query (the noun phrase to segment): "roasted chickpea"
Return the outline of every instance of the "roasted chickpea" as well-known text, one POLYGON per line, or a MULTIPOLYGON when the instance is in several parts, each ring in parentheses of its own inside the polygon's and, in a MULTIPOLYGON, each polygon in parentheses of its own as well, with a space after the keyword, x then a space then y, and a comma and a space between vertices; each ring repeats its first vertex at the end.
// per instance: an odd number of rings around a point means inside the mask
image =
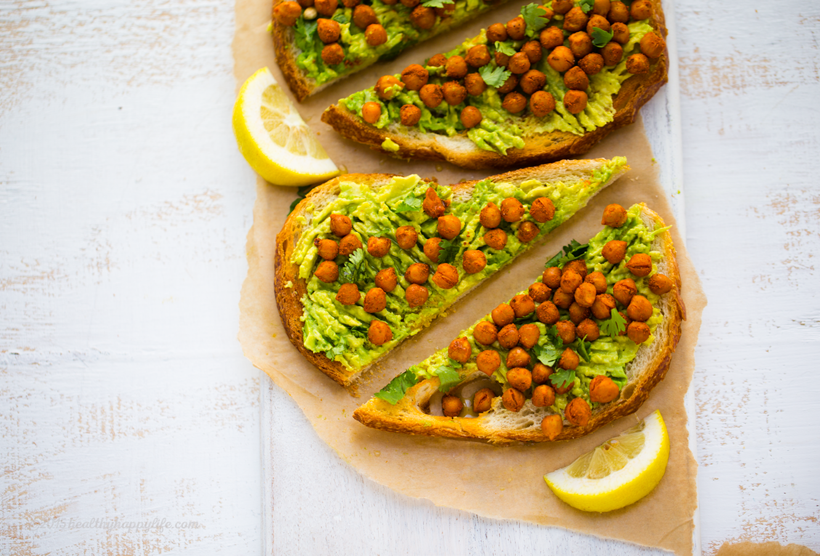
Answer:
POLYGON ((530 208, 530 214, 535 221, 542 223, 552 220, 555 213, 555 207, 552 201, 546 197, 540 197, 534 200, 530 208))
POLYGON ((467 274, 476 274, 485 268, 487 263, 486 257, 482 251, 478 250, 466 250, 463 255, 463 268, 467 274))
POLYGON ((585 28, 588 22, 589 18, 580 7, 575 6, 565 16, 563 26, 563 30, 573 33, 585 28))
POLYGON ((506 246, 507 240, 507 234, 500 228, 489 230, 483 237, 485 243, 491 248, 495 250, 501 250, 506 246))
POLYGON ((326 44, 334 43, 339 40, 341 32, 340 24, 336 20, 320 18, 317 25, 317 33, 321 41, 326 44))
POLYGON ((583 307, 576 302, 573 302, 568 309, 570 321, 576 325, 588 318, 591 309, 583 307))
POLYGON ((578 61, 578 66, 588 75, 594 75, 600 72, 604 65, 603 57, 597 53, 589 53, 578 61))
POLYGON ((429 83, 421 88, 419 92, 419 95, 422 101, 428 108, 433 109, 439 106, 443 100, 443 93, 441 87, 438 85, 429 83))
POLYGON ((652 270, 652 261, 649 254, 639 253, 632 256, 625 266, 632 274, 638 277, 644 277, 650 274, 652 270))
POLYGON ((414 308, 423 305, 429 299, 429 292, 426 287, 416 284, 411 284, 405 291, 405 298, 411 308, 414 308))
POLYGON ((524 39, 526 30, 526 23, 522 16, 518 16, 509 21, 506 26, 508 37, 514 40, 520 40, 524 39))
POLYGON ((414 105, 410 104, 404 104, 400 110, 400 119, 402 124, 406 126, 415 126, 419 121, 422 114, 421 109, 414 105))
POLYGON ((569 47, 570 50, 573 54, 576 60, 584 57, 592 52, 593 45, 590 36, 586 32, 581 31, 574 33, 568 37, 569 47))
POLYGON ((488 411, 492 405, 492 401, 495 396, 494 392, 488 388, 484 388, 476 392, 473 399, 473 410, 477 413, 482 413, 488 411))
POLYGON ((529 107, 530 105, 530 111, 537 117, 543 117, 552 112, 555 108, 555 100, 551 93, 541 90, 543 91, 536 91, 530 98, 529 107))
POLYGON ((486 84, 479 73, 472 73, 465 76, 464 83, 465 87, 469 95, 474 96, 480 96, 486 89, 486 84))
POLYGON ((515 368, 510 368, 507 372, 507 382, 514 388, 522 392, 528 390, 532 384, 532 376, 529 370, 525 368, 517 367, 515 368))
POLYGON ((563 271, 560 282, 561 290, 569 294, 574 294, 575 290, 583 283, 583 279, 578 273, 571 269, 563 271))
POLYGON ((451 4, 446 4, 442 7, 434 9, 436 15, 442 18, 447 18, 451 16, 455 11, 455 3, 449 3, 451 4))
POLYGON ((600 337, 600 331, 598 325, 593 320, 586 318, 576 325, 576 335, 582 338, 586 341, 593 342, 600 337))
POLYGON ((591 417, 591 410, 587 402, 582 398, 575 398, 565 407, 564 412, 565 418, 573 425, 583 427, 587 425, 591 417))
POLYGON ((650 328, 645 322, 633 321, 627 327, 626 332, 630 340, 637 344, 641 344, 647 340, 651 334, 650 328))
POLYGON ((362 117, 365 122, 371 124, 375 124, 379 120, 382 111, 379 103, 372 101, 370 101, 363 104, 362 109, 362 117))
POLYGON ((612 24, 611 29, 612 34, 613 32, 613 38, 612 40, 621 45, 625 45, 629 41, 630 37, 630 33, 629 29, 625 23, 616 22, 612 24))
POLYGON ((619 228, 624 225, 628 217, 626 209, 618 204, 610 204, 604 209, 601 224, 615 228, 619 228))
POLYGON ((550 383, 554 389, 556 393, 560 395, 565 394, 571 391, 574 387, 574 380, 567 383, 564 383, 562 387, 558 385, 554 384, 550 381, 550 383))
POLYGON ((616 399, 620 393, 617 384, 610 378, 604 375, 597 375, 591 382, 589 387, 590 397, 590 401, 598 403, 607 403, 616 399))
POLYGON ((519 318, 526 316, 532 313, 535 309, 534 301, 528 294, 519 294, 514 296, 510 303, 516 317, 519 318))
POLYGON ((503 42, 507 40, 507 32, 506 28, 503 24, 499 23, 491 24, 487 29, 486 33, 487 39, 489 44, 493 44, 496 42, 503 42))
POLYGON ((375 90, 380 99, 385 100, 390 100, 404 88, 404 84, 397 78, 391 75, 385 75, 378 80, 376 85, 375 90))
POLYGON ((582 91, 589 87, 589 80, 587 75, 580 67, 576 66, 568 70, 564 75, 564 83, 567 88, 582 91))
POLYGON ((363 306, 365 311, 369 313, 376 313, 385 309, 386 305, 386 294, 381 288, 375 287, 369 290, 365 296, 363 306))
POLYGON ((540 329, 533 323, 523 324, 518 332, 519 336, 519 344, 526 350, 532 349, 540 337, 540 329))
POLYGON ((387 35, 386 31, 382 25, 375 22, 374 24, 368 25, 365 31, 365 37, 366 41, 369 46, 378 46, 387 42, 387 35))
POLYGON ((440 251, 441 238, 430 238, 426 240, 423 249, 424 253, 431 262, 437 263, 440 251))
POLYGON ((532 40, 525 43, 521 48, 521 53, 525 53, 528 59, 531 64, 535 64, 541 60, 542 56, 542 49, 539 41, 532 40))
POLYGON ((515 318, 515 313, 512 307, 506 303, 502 303, 492 310, 491 317, 493 321, 497 326, 502 327, 512 323, 515 318))
POLYGON ((497 327, 492 323, 488 321, 480 321, 475 327, 473 331, 474 340, 483 345, 490 345, 496 341, 498 333, 497 327))
POLYGON ((513 347, 508 353, 506 361, 506 365, 508 369, 516 367, 528 367, 531 362, 531 358, 528 352, 520 347, 513 347))
POLYGON ((445 395, 442 399, 442 411, 445 416, 450 417, 457 417, 463 409, 463 402, 459 397, 451 395, 445 395))
POLYGON ((429 276, 429 266, 423 263, 412 263, 405 272, 405 278, 409 283, 420 284, 426 283, 429 276))
POLYGON ((593 14, 606 17, 609 12, 611 8, 611 0, 595 0, 593 7, 593 14))
MULTIPOLYGON (((347 8, 353 8, 359 4, 361 0, 342 0, 342 4, 347 8)), ((312 5, 312 0, 310 0, 310 1, 312 5)))
POLYGON ((447 59, 443 54, 436 54, 427 60, 427 65, 433 67, 440 67, 446 65, 447 59))
POLYGON ((583 280, 586 277, 588 272, 585 261, 582 259, 576 259, 565 264, 562 270, 562 274, 568 271, 568 270, 572 270, 580 275, 583 280))
POLYGON ((539 228, 535 224, 531 222, 526 221, 522 222, 517 231, 516 236, 522 243, 527 243, 531 241, 537 237, 540 232, 539 228))
POLYGON ((539 362, 533 366, 532 375, 533 383, 538 384, 548 384, 550 375, 553 373, 553 369, 539 362))
POLYGON ((451 342, 448 348, 448 357, 463 364, 470 360, 472 353, 472 348, 467 338, 461 337, 451 342))
POLYGON ((629 56, 626 62, 626 68, 629 73, 637 75, 648 73, 650 66, 649 59, 643 54, 637 53, 629 56))
POLYGON ((445 211, 445 207, 444 203, 437 194, 434 188, 429 187, 426 191, 424 200, 422 206, 423 212, 432 218, 441 217, 445 211))
POLYGON ((672 280, 665 275, 661 274, 656 274, 651 276, 648 282, 648 286, 651 291, 657 295, 662 295, 671 291, 673 284, 672 280))
POLYGON ((564 38, 562 30, 556 26, 552 26, 542 30, 539 36, 539 41, 542 47, 547 50, 551 50, 563 44, 564 38))
POLYGON ((482 209, 480 213, 480 224, 486 228, 489 229, 497 228, 500 224, 502 216, 499 208, 492 202, 488 202, 482 209))
POLYGON ((381 258, 388 254, 392 242, 389 238, 372 236, 368 238, 367 245, 367 250, 370 255, 374 257, 381 258))
POLYGON ((560 316, 559 310, 553 302, 547 301, 542 303, 537 307, 536 312, 539 321, 547 325, 555 324, 559 320, 560 316))
POLYGON ((344 52, 342 46, 337 43, 327 45, 322 49, 321 56, 322 60, 328 65, 336 65, 341 63, 344 59, 344 52))
POLYGON ((529 296, 537 303, 542 303, 546 301, 550 298, 552 294, 552 290, 542 282, 535 282, 529 287, 528 292, 529 296))
POLYGON ((552 7, 553 10, 556 14, 563 15, 567 13, 572 9, 574 5, 573 0, 553 0, 552 7))
POLYGON ((467 64, 475 68, 483 67, 490 62, 491 58, 489 51, 486 45, 476 45, 471 47, 467 53, 465 60, 467 64))
POLYGON ((338 265, 335 262, 326 260, 319 263, 315 272, 316 277, 323 282, 328 283, 334 282, 338 279, 339 271, 338 265))
POLYGON ((351 234, 347 234, 340 240, 339 245, 339 255, 346 256, 352 254, 356 250, 362 248, 362 244, 358 237, 351 234))
POLYGON ((274 16, 278 23, 289 27, 295 25, 302 12, 302 8, 299 3, 292 1, 285 1, 285 2, 278 3, 274 9, 274 16))
POLYGON ((513 73, 518 75, 526 73, 530 69, 531 65, 530 61, 526 53, 522 52, 516 52, 510 59, 506 68, 513 73))
POLYGON ((552 19, 554 17, 555 13, 552 9, 545 6, 537 6, 537 9, 543 12, 540 16, 548 21, 552 19))
POLYGON ((533 389, 532 400, 533 405, 537 407, 547 407, 552 406, 555 402, 555 391, 550 385, 542 384, 533 389))
POLYGON ((465 77, 468 71, 468 67, 466 62, 463 57, 457 55, 449 58, 447 61, 445 68, 445 73, 448 78, 453 79, 461 79, 465 77))
POLYGON ((476 364, 478 369, 488 375, 491 375, 500 367, 501 361, 499 354, 493 350, 486 350, 481 352, 480 352, 476 358, 476 364))
POLYGON ((575 341, 576 337, 576 329, 575 324, 570 321, 564 320, 559 320, 555 325, 557 333, 564 343, 565 344, 569 344, 575 341))
POLYGON ((421 0, 400 0, 401 3, 405 6, 412 9, 419 5, 420 1, 421 0))
POLYGON ((525 212, 525 209, 522 203, 518 200, 512 197, 508 197, 503 200, 500 208, 502 217, 506 222, 511 223, 516 222, 522 218, 525 212))
POLYGON ((315 0, 314 6, 319 15, 326 17, 332 17, 338 6, 338 0, 315 0))
POLYGON ((653 307, 646 297, 639 295, 634 295, 627 309, 627 315, 630 320, 644 322, 648 320, 653 315, 653 307))
POLYGON ((651 59, 657 59, 662 55, 666 47, 665 40, 660 35, 655 32, 649 32, 640 40, 640 48, 642 53, 651 59))
POLYGON ((612 1, 610 9, 607 15, 608 20, 612 22, 628 23, 630 15, 628 7, 623 2, 617 1, 612 1))
POLYGON ((514 90, 517 86, 519 81, 517 75, 511 74, 507 79, 502 86, 497 89, 499 94, 506 94, 514 90))
POLYGON ((564 104, 568 111, 573 114, 578 114, 586 108, 588 100, 587 92, 576 90, 569 90, 564 97, 564 104))
POLYGON ((567 293, 560 289, 559 289, 554 292, 553 297, 553 303, 558 307, 564 309, 568 309, 574 302, 574 293, 567 293))
POLYGON ((449 105, 454 106, 461 104, 467 96, 466 88, 456 81, 448 81, 442 85, 442 91, 444 99, 449 105))
POLYGON ((637 294, 637 288, 635 283, 632 279, 626 278, 615 283, 613 287, 613 296, 622 306, 627 307, 631 301, 633 296, 637 294))
POLYGON ((605 276, 601 272, 597 272, 597 271, 592 273, 585 277, 584 282, 592 284, 595 288, 597 294, 606 293, 607 287, 607 281, 605 276))
POLYGON ((630 15, 633 20, 641 20, 650 18, 652 15, 652 6, 648 0, 637 0, 631 4, 630 9, 630 15))
POLYGON ((500 67, 506 68, 510 60, 510 56, 501 52, 502 51, 496 51, 494 57, 496 64, 500 67))
POLYGON ((611 318, 611 310, 616 308, 615 299, 609 294, 599 294, 596 299, 591 308, 593 315, 600 320, 605 320, 611 318))
POLYGON ((419 5, 414 8, 410 15, 410 20, 413 26, 419 29, 428 30, 434 26, 436 21, 436 14, 434 9, 419 5))
POLYGON ((313 243, 317 248, 317 252, 322 259, 329 260, 335 259, 339 252, 339 247, 336 241, 329 239, 322 239, 316 238, 313 243))
POLYGON ((551 441, 555 440, 560 435, 563 430, 563 420, 560 415, 555 414, 551 414, 543 417, 541 424, 542 431, 547 438, 551 441))
POLYGON ((380 346, 392 340, 392 331, 388 325, 380 321, 375 320, 370 322, 368 333, 368 340, 375 345, 380 346))
POLYGON ((576 370, 580 362, 579 356, 570 348, 566 348, 562 353, 558 363, 558 367, 568 370, 576 370))
POLYGON ((578 286, 574 293, 575 302, 582 307, 586 308, 590 308, 594 302, 597 295, 597 291, 594 285, 589 283, 584 282, 578 286))
POLYGON ((542 282, 552 289, 554 290, 560 287, 560 284, 562 273, 561 269, 557 267, 550 267, 546 268, 542 275, 542 282))
POLYGON ((453 266, 447 263, 443 263, 438 265, 435 273, 432 278, 432 280, 440 289, 450 289, 458 283, 458 270, 453 266))
POLYGON ((346 283, 341 285, 339 290, 335 298, 338 302, 344 305, 353 305, 357 303, 360 298, 360 293, 356 284, 352 283, 346 283))
POLYGON ((531 69, 522 76, 520 80, 521 89, 527 94, 532 94, 542 89, 546 83, 546 78, 545 74, 535 69, 531 69))
POLYGON ((502 396, 502 403, 505 409, 514 412, 520 411, 525 402, 525 397, 521 392, 514 388, 508 388, 502 396))
POLYGON ((591 36, 593 32, 593 29, 598 28, 606 32, 610 32, 611 28, 610 22, 605 17, 598 15, 593 15, 589 20, 586 27, 586 32, 591 36))
POLYGON ((564 46, 556 46, 547 57, 548 64, 556 71, 560 73, 566 72, 568 70, 575 64, 575 58, 571 50, 564 46))
POLYGON ((624 259, 626 253, 627 245, 626 241, 616 240, 611 240, 605 244, 602 250, 602 255, 610 264, 617 265, 624 259))
POLYGON ((458 235, 461 230, 461 222, 455 215, 447 214, 438 218, 437 225, 437 231, 439 235, 445 239, 452 240, 458 235))
POLYGON ((429 72, 422 66, 418 64, 411 64, 404 69, 401 74, 401 80, 408 90, 418 91, 425 85, 427 84, 429 77, 429 72))
POLYGON ((393 291, 397 285, 397 276, 393 267, 389 267, 381 270, 377 273, 374 280, 376 286, 389 293, 393 291))

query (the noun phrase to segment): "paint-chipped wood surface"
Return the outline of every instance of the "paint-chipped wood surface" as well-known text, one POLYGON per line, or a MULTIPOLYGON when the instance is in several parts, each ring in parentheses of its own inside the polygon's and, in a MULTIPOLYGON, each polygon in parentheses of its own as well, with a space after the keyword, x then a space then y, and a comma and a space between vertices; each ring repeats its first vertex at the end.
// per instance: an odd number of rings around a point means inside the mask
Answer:
MULTIPOLYGON (((0 554, 260 554, 267 528, 262 519, 263 500, 272 499, 275 554, 558 553, 642 554, 650 551, 625 544, 595 541, 559 530, 488 520, 410 500, 363 480, 318 439, 295 405, 243 359, 236 341, 238 291, 246 270, 244 247, 254 195, 254 176, 235 149, 229 118, 235 88, 232 72, 233 3, 183 0, 35 0, 0 2, 0 489, 0 554), (263 485, 260 446, 260 391, 274 401, 271 423, 276 453, 275 481, 263 485)), ((820 111, 820 4, 813 2, 723 3, 694 0, 676 6, 688 247, 711 301, 705 312, 694 382, 702 552, 713 555, 724 541, 751 539, 801 543, 820 551, 820 418, 814 416, 820 389, 815 379, 820 359, 820 297, 816 293, 820 247, 820 111)))

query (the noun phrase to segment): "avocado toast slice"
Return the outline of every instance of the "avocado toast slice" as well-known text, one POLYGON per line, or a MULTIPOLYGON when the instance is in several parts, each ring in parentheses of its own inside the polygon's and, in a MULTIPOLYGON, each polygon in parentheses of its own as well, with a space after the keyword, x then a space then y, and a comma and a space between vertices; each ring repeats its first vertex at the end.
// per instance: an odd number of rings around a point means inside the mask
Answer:
POLYGON ((382 174, 348 174, 316 188, 296 206, 278 235, 275 262, 275 290, 278 308, 289 338, 305 357, 339 384, 349 388, 365 370, 403 341, 429 325, 439 314, 573 215, 596 194, 628 170, 625 158, 566 161, 516 171, 447 187, 415 176, 401 177, 382 174), (491 203, 499 220, 491 229, 483 226, 481 211, 491 203))
POLYGON ((665 42, 666 31, 660 0, 637 0, 628 7, 620 2, 603 2, 609 6, 606 17, 595 12, 599 3, 576 0, 569 12, 564 10, 573 2, 547 2, 547 8, 530 3, 521 9, 522 15, 504 24, 494 24, 450 51, 406 67, 400 74, 383 76, 372 86, 346 97, 323 112, 322 119, 345 137, 401 158, 442 159, 466 168, 519 166, 546 162, 583 154, 612 131, 635 121, 638 111, 667 80, 668 58, 665 42))
POLYGON ((685 311, 680 295, 680 278, 670 235, 660 216, 640 203, 623 212, 625 220, 612 222, 585 245, 574 242, 549 261, 544 274, 531 286, 460 334, 451 344, 400 375, 354 413, 354 417, 367 426, 397 432, 435 436, 479 439, 495 443, 562 440, 580 437, 617 418, 635 412, 666 373, 677 344, 685 311))

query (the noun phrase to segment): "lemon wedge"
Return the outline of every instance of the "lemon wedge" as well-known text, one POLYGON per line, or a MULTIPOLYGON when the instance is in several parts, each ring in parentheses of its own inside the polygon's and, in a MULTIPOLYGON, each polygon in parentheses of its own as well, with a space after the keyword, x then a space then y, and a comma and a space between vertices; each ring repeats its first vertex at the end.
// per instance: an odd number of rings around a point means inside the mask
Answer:
POLYGON ((670 447, 667 430, 659 411, 655 411, 642 422, 583 455, 568 466, 545 475, 545 480, 550 489, 562 500, 574 508, 592 512, 608 512, 635 503, 653 490, 664 475, 668 460, 670 447))
POLYGON ((329 179, 339 174, 338 169, 303 120, 266 66, 253 74, 241 87, 233 112, 233 127, 239 150, 253 169, 269 182, 277 185, 298 186, 308 185, 329 179))

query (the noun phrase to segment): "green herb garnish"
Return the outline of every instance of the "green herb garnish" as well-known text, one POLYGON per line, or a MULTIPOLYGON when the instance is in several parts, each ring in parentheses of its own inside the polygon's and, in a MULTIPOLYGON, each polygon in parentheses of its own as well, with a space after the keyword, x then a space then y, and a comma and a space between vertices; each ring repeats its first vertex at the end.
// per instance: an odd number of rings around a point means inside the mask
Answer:
POLYGON ((505 42, 495 41, 495 50, 504 54, 508 56, 513 56, 517 52, 513 44, 509 42, 505 42))
POLYGON ((526 32, 528 36, 532 38, 536 36, 542 29, 546 27, 548 23, 548 19, 545 17, 546 13, 541 5, 532 3, 525 6, 521 9, 521 14, 526 24, 526 32))
POLYGON ((422 207, 423 203, 423 199, 416 197, 412 195, 408 195, 403 198, 401 202, 394 210, 395 213, 412 212, 419 211, 422 207))
POLYGON ((560 370, 562 371, 555 372, 549 375, 550 383, 556 388, 566 388, 569 384, 574 382, 575 378, 575 370, 560 370))
POLYGON ((575 347, 577 352, 578 352, 585 362, 590 363, 590 354, 589 349, 591 348, 592 342, 585 342, 586 336, 582 337, 584 338, 579 338, 573 343, 573 347, 575 347))
POLYGON ((318 20, 311 21, 307 21, 302 18, 298 18, 294 28, 294 32, 297 45, 302 51, 310 51, 313 43, 313 37, 317 30, 318 20))
POLYGON ((454 4, 454 0, 425 0, 422 4, 422 6, 432 8, 443 8, 445 5, 454 4))
POLYGON ((582 10, 585 14, 589 13, 594 7, 594 1, 596 0, 580 0, 580 4, 579 4, 582 10))
POLYGON ((292 212, 301 200, 305 198, 307 194, 314 186, 300 186, 297 191, 297 198, 290 204, 288 215, 292 212))
POLYGON ((339 283, 355 283, 359 282, 366 265, 364 257, 364 250, 361 248, 354 250, 349 257, 348 261, 344 263, 339 273, 339 283))
POLYGON ((601 330, 606 334, 613 338, 617 336, 626 329, 626 320, 613 308, 611 311, 611 318, 606 320, 601 323, 601 330))
POLYGON ((491 87, 498 88, 502 86, 509 78, 512 75, 511 72, 506 70, 502 67, 496 67, 495 69, 491 69, 489 64, 479 68, 479 74, 487 85, 491 87))
POLYGON ((611 41, 613 37, 613 33, 605 31, 598 27, 594 27, 592 31, 592 42, 595 47, 602 48, 611 41))
POLYGON ((545 267, 547 268, 555 266, 560 267, 570 262, 581 258, 585 255, 588 248, 588 244, 581 244, 572 239, 571 243, 563 247, 562 252, 560 252, 547 261, 545 267))
POLYGON ((394 405, 403 398, 409 388, 416 384, 419 380, 415 373, 411 370, 407 370, 396 377, 374 396, 394 405))
POLYGON ((439 378, 440 382, 439 390, 442 392, 446 392, 461 381, 461 378, 456 370, 449 366, 440 366, 432 372, 439 378))

